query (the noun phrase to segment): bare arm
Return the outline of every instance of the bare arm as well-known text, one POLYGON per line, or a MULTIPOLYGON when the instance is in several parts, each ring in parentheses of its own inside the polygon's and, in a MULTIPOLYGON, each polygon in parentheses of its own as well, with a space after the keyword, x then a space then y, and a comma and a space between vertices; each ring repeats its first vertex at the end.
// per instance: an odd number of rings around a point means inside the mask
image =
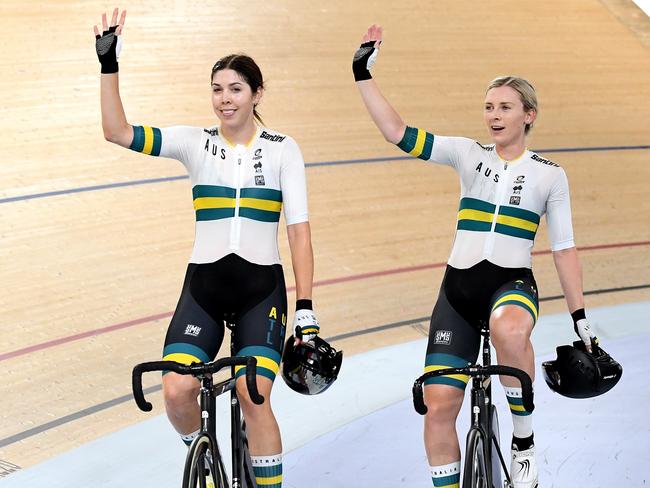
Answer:
MULTIPOLYGON (((105 139, 109 141, 128 148, 131 144, 133 139, 133 127, 127 122, 119 92, 119 73, 115 73, 101 74, 100 89, 102 124, 105 139)), ((126 15, 126 11, 123 11, 120 17, 119 25, 117 24, 118 12, 117 7, 113 12, 110 27, 118 25, 115 31, 115 36, 121 36, 123 29, 126 15)), ((109 27, 105 12, 102 16, 102 22, 103 32, 107 32, 109 27)), ((100 36, 98 28, 95 24, 94 29, 95 37, 100 36)))
POLYGON ((297 224, 287 225, 287 231, 288 239, 291 252, 292 262, 296 285, 296 299, 312 299, 313 274, 314 265, 313 258, 313 251, 311 241, 311 234, 309 222, 302 222, 297 224))
POLYGON ((553 252, 553 256, 554 262, 566 300, 569 311, 571 313, 579 309, 584 308, 584 302, 582 278, 582 271, 576 247, 574 247, 553 252))
MULTIPOLYGON (((394 144, 400 143, 407 127, 401 117, 382 94, 375 80, 371 78, 366 80, 355 82, 358 88, 365 105, 374 122, 386 140, 394 144)), ((374 47, 378 49, 382 39, 382 29, 380 26, 372 25, 363 37, 363 43, 367 42, 376 41, 374 47)))

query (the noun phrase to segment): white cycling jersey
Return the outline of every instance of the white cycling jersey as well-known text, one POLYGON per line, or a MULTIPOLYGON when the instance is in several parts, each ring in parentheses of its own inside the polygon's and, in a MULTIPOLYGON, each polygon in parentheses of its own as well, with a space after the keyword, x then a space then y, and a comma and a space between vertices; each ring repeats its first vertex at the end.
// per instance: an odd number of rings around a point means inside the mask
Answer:
POLYGON ((485 146, 468 138, 433 135, 421 129, 407 127, 404 137, 398 146, 405 151, 424 160, 452 166, 460 176, 461 194, 456 233, 452 251, 448 263, 455 268, 466 269, 484 260, 506 268, 524 267, 531 268, 532 262, 531 253, 541 216, 546 214, 549 235, 553 252, 574 246, 568 181, 564 170, 556 164, 527 149, 516 161, 505 161, 499 157, 494 145, 485 146))
POLYGON ((180 126, 159 129, 145 126, 134 126, 134 138, 130 148, 147 154, 177 159, 185 165, 191 181, 196 220, 195 241, 190 263, 211 263, 231 253, 235 253, 250 262, 265 265, 281 263, 277 242, 277 230, 282 208, 287 225, 308 221, 307 196, 304 162, 299 147, 291 137, 258 126, 255 136, 248 145, 233 145, 221 135, 218 128, 205 129, 196 127, 180 126))

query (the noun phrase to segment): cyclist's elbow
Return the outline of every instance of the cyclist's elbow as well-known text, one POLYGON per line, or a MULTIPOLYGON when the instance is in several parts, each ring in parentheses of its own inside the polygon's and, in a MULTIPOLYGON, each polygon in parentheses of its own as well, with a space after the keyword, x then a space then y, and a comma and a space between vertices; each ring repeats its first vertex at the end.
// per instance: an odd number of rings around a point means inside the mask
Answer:
POLYGON ((395 145, 402 141, 406 128, 406 126, 403 122, 399 124, 396 124, 390 127, 383 131, 383 135, 385 140, 390 143, 395 145))
POLYGON ((130 126, 128 126, 125 128, 117 129, 105 126, 104 125, 103 130, 104 139, 109 142, 119 145, 123 147, 129 147, 131 143, 132 139, 132 130, 130 126))

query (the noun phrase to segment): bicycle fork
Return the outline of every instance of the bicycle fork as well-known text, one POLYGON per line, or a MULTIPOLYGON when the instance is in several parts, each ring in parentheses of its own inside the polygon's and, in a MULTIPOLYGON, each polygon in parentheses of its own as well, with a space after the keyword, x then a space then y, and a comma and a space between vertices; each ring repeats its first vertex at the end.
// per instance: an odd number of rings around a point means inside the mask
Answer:
POLYGON ((243 441, 241 434, 241 414, 239 400, 236 393, 236 389, 231 390, 231 442, 234 447, 232 461, 232 488, 243 488, 242 472, 243 462, 244 462, 243 441))

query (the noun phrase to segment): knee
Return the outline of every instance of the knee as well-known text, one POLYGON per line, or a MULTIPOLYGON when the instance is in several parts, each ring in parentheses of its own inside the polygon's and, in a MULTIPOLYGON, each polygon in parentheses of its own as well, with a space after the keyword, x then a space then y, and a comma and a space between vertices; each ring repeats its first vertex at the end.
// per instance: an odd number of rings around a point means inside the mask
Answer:
POLYGON ((493 322, 490 327, 490 335, 494 345, 497 350, 510 349, 522 350, 529 341, 532 329, 532 325, 528 321, 512 320, 511 318, 504 317, 493 322))
POLYGON ((197 398, 199 391, 199 387, 198 380, 190 376, 178 375, 174 373, 168 373, 163 378, 163 396, 167 410, 174 411, 181 410, 192 404, 197 404, 197 398))
POLYGON ((254 403, 251 399, 246 386, 245 381, 238 380, 237 385, 237 395, 240 405, 245 417, 249 423, 257 419, 261 419, 266 417, 272 415, 270 399, 270 394, 272 383, 265 378, 258 377, 257 382, 258 391, 264 398, 264 402, 259 405, 254 403))
POLYGON ((425 416, 425 425, 427 428, 434 429, 439 426, 455 422, 463 400, 463 391, 458 388, 444 385, 430 385, 425 388, 425 401, 427 408, 427 412, 425 416))

